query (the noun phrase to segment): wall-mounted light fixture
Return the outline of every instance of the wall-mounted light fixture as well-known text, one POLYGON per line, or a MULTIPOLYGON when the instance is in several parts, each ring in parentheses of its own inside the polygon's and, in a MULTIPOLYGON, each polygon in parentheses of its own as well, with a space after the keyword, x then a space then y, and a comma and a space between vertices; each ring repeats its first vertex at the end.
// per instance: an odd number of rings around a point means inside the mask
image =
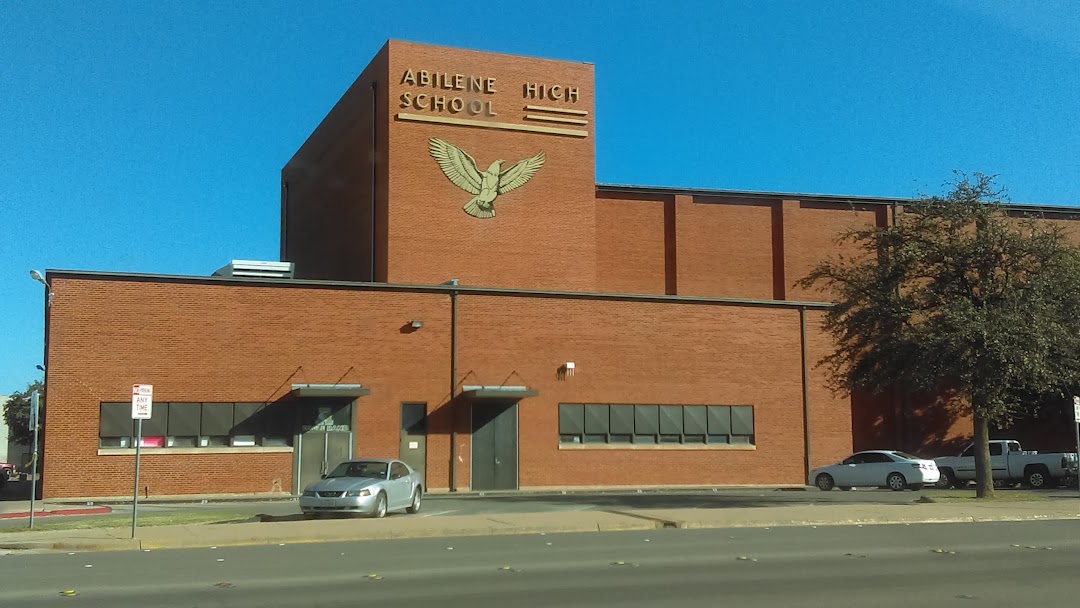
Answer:
POLYGON ((419 320, 411 320, 409 324, 410 327, 414 329, 418 329, 422 327, 423 327, 423 322, 419 320))
POLYGON ((557 373, 557 379, 562 380, 574 376, 576 366, 574 362, 565 362, 558 368, 557 373))

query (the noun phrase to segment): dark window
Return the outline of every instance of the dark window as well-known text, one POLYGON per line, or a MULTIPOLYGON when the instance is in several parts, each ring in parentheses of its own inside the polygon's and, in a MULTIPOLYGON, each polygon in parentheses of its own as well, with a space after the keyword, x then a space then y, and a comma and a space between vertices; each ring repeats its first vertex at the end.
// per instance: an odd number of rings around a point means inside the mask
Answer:
POLYGON ((659 407, 655 405, 635 405, 635 435, 654 435, 659 434, 659 407))
POLYGON ((559 404, 559 433, 562 435, 579 435, 584 434, 585 430, 584 415, 584 406, 577 404, 559 404))
POLYGON ((588 404, 559 404, 559 443, 679 444, 692 445, 719 444, 754 444, 754 415, 752 406, 739 406, 588 404))
POLYGON ((973 445, 971 446, 970 446, 962 452, 961 457, 970 457, 974 455, 974 450, 975 446, 973 445))
POLYGON ((167 429, 167 435, 177 437, 197 437, 200 433, 201 403, 176 402, 169 405, 167 429))
POLYGON ((670 435, 681 435, 683 432, 683 406, 663 405, 659 407, 659 413, 660 433, 670 435))
POLYGON ((205 436, 213 436, 218 437, 231 435, 233 427, 233 403, 202 403, 201 420, 201 430, 200 435, 205 436))
POLYGON ((688 406, 683 408, 683 432, 688 435, 705 435, 708 433, 707 424, 707 408, 700 406, 688 406))
POLYGON ((262 435, 263 428, 265 425, 261 423, 265 417, 263 413, 264 407, 264 403, 244 402, 234 404, 233 413, 233 422, 230 435, 239 436, 253 436, 262 435))
POLYGON ((408 475, 408 470, 405 465, 399 462, 395 462, 391 464, 390 475, 390 479, 396 479, 404 477, 408 475))
POLYGON ((754 435, 754 423, 753 408, 750 406, 731 406, 731 434, 738 435, 750 436, 754 435))
POLYGON ((408 435, 426 435, 426 403, 414 403, 404 402, 401 408, 401 418, 402 430, 408 435))
POLYGON ((130 437, 134 436, 133 423, 131 415, 131 402, 107 402, 100 404, 100 415, 99 438, 111 438, 130 437))
MULTIPOLYGON (((178 448, 271 445, 290 446, 293 419, 290 413, 271 404, 247 402, 242 403, 158 402, 153 405, 152 417, 142 421, 142 447, 174 447, 178 448)), ((129 402, 102 402, 100 406, 99 447, 134 447, 137 424, 131 419, 131 406, 129 402)))
POLYGON ((989 450, 990 456, 1002 456, 1002 444, 998 443, 991 443, 989 446, 989 450))
POLYGON ((894 462, 887 455, 880 453, 866 453, 861 456, 859 464, 889 463, 894 462))
POLYGON ((585 405, 585 434, 593 434, 606 435, 609 431, 609 413, 607 405, 585 405))
POLYGON ((707 419, 708 433, 711 435, 731 435, 731 424, 730 407, 726 406, 707 406, 707 419))
POLYGON ((634 435, 634 406, 630 405, 610 405, 610 433, 622 435, 634 435))

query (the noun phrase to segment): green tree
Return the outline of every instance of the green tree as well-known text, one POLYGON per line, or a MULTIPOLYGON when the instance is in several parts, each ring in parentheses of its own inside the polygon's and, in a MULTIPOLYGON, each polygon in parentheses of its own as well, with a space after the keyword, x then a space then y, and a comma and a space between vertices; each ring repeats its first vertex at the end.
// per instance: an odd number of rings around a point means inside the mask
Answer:
POLYGON ((959 174, 945 195, 922 198, 904 206, 890 226, 851 229, 840 236, 840 242, 854 246, 856 254, 823 261, 799 283, 804 286, 823 285, 832 291, 837 304, 826 314, 825 327, 835 340, 836 350, 822 360, 837 388, 882 392, 898 386, 911 393, 943 395, 970 414, 974 422, 977 497, 993 497, 987 425, 1005 423, 1025 408, 1024 394, 1058 391, 1080 379, 1080 254, 1057 226, 1033 216, 1022 216, 1006 208, 991 176, 959 174))
POLYGON ((29 384, 24 391, 12 394, 3 409, 3 416, 9 430, 10 439, 18 443, 26 445, 32 443, 33 433, 29 426, 31 394, 36 389, 39 393, 39 406, 43 413, 45 399, 44 384, 40 379, 29 384))

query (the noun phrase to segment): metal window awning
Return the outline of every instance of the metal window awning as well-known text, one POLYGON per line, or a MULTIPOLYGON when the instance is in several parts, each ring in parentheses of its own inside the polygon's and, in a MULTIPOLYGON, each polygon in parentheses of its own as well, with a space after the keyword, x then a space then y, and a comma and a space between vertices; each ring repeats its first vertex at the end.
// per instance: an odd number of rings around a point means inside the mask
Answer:
POLYGON ((370 390, 362 385, 358 384, 293 384, 291 388, 290 396, 301 398, 322 397, 355 398, 365 396, 370 394, 370 390))
POLYGON ((466 385, 463 388, 462 396, 471 400, 496 399, 503 400, 518 400, 524 398, 538 396, 540 392, 535 389, 531 389, 525 386, 488 386, 466 385))

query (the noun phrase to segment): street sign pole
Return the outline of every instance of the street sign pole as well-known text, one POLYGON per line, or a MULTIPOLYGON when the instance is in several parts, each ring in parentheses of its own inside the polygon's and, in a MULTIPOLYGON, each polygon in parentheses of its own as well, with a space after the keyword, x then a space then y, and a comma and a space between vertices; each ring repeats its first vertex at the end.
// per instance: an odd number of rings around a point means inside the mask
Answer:
MULTIPOLYGON (((1079 468, 1080 466, 1080 396, 1074 396, 1073 401, 1074 409, 1073 413, 1074 417, 1074 428, 1076 436, 1076 447, 1078 463, 1077 462, 1079 468)), ((1077 482, 1078 492, 1080 492, 1080 468, 1078 469, 1078 473, 1077 482)))
POLYGON ((132 538, 136 538, 138 499, 139 478, 140 470, 140 455, 142 431, 142 420, 141 418, 137 420, 136 450, 135 455, 134 488, 133 494, 132 517, 132 538))
POLYGON ((132 418, 136 420, 137 429, 136 434, 134 483, 132 513, 132 525, 131 538, 136 538, 140 466, 142 431, 142 424, 144 419, 150 419, 152 415, 152 405, 153 385, 140 384, 132 387, 132 418))
POLYGON ((31 530, 34 526, 37 479, 38 457, 38 445, 39 439, 38 430, 39 406, 40 400, 38 391, 31 392, 30 422, 33 432, 33 437, 31 461, 32 461, 30 505, 29 526, 31 530))

